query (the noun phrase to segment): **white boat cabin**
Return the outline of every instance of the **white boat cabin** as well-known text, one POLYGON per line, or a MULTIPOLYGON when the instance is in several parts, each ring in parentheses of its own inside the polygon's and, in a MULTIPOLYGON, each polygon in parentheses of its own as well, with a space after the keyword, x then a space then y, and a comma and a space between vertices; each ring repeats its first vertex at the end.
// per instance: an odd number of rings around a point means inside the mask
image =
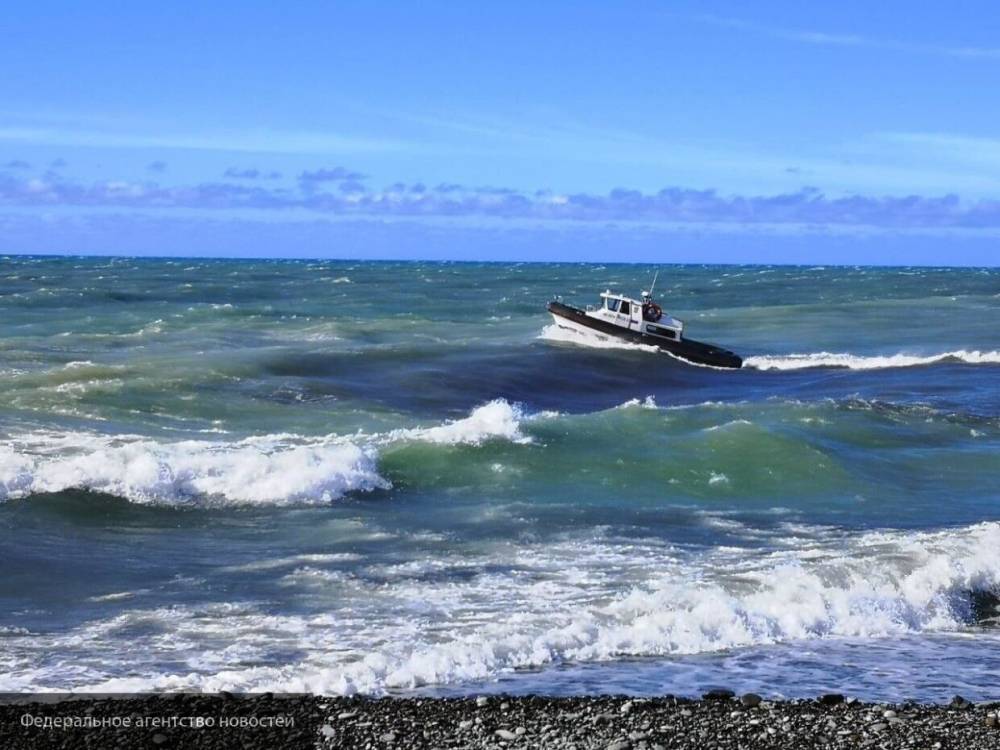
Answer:
POLYGON ((614 324, 623 328, 655 337, 678 341, 682 338, 683 322, 667 314, 654 302, 648 293, 643 293, 643 300, 637 300, 609 291, 600 294, 603 303, 598 307, 588 306, 586 312, 588 316, 614 324))

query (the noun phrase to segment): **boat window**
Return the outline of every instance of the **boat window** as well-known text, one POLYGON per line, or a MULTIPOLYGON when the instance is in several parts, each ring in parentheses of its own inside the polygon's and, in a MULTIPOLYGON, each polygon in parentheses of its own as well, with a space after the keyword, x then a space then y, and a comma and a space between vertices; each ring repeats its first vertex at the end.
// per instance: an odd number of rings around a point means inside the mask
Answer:
POLYGON ((630 315, 630 304, 628 301, 622 300, 619 312, 624 315, 630 315))
POLYGON ((606 298, 606 304, 608 309, 614 312, 618 311, 620 300, 616 299, 606 298))

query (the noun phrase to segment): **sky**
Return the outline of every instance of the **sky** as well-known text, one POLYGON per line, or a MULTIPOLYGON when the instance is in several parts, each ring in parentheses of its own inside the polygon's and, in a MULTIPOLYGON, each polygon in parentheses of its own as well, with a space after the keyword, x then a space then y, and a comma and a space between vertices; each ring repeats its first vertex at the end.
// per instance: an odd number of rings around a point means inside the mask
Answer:
POLYGON ((1000 253, 1000 11, 990 2, 906 3, 690 2, 355 2, 73 3, 40 1, 6 3, 0 41, 0 253, 329 257, 998 265, 1000 253))

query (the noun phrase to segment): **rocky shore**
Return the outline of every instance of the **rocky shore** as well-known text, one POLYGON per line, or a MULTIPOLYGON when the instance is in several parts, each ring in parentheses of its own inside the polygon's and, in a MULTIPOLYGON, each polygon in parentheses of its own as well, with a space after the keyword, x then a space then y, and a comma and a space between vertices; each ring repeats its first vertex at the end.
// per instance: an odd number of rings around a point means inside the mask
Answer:
POLYGON ((0 745, 7 750, 26 748, 265 748, 371 749, 388 748, 565 748, 615 750, 782 748, 926 748, 930 750, 971 750, 1000 748, 1000 703, 974 704, 957 696, 949 705, 863 703, 832 694, 812 700, 769 701, 752 694, 737 696, 725 691, 715 691, 698 700, 669 697, 647 699, 620 697, 557 698, 496 696, 458 699, 408 698, 326 698, 311 696, 252 696, 214 695, 143 696, 36 702, 21 700, 0 702, 0 745))

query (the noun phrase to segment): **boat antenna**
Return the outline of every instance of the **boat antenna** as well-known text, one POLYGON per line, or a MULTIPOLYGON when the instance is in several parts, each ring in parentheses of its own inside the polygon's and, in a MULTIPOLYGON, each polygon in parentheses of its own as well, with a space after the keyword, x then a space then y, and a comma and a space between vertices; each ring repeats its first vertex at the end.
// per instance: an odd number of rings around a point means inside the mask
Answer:
POLYGON ((649 291, 647 294, 652 300, 653 291, 658 275, 658 269, 654 274, 654 278, 649 291))

